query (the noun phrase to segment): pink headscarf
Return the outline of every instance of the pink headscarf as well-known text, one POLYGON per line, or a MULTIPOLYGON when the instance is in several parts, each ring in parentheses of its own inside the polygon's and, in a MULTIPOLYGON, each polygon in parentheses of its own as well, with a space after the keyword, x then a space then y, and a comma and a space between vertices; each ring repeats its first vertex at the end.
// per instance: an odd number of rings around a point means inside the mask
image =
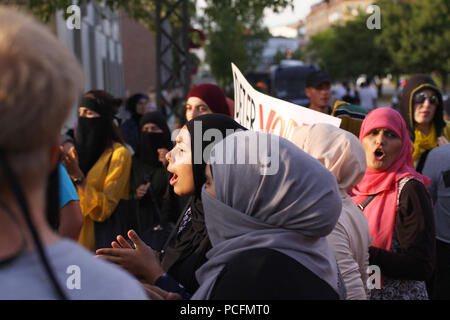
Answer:
POLYGON ((413 145, 409 137, 405 122, 399 112, 389 108, 378 108, 369 113, 365 118, 361 127, 359 140, 362 142, 363 138, 372 130, 378 128, 386 128, 395 132, 400 138, 402 142, 402 146, 397 158, 387 170, 383 171, 372 170, 368 168, 362 180, 352 191, 353 194, 352 199, 357 204, 362 204, 367 198, 370 195, 378 193, 365 209, 364 213, 368 221, 370 230, 370 234, 373 239, 373 246, 379 248, 384 249, 389 251, 391 247, 394 228, 397 204, 398 184, 399 180, 406 177, 414 178, 426 185, 430 185, 430 179, 420 174, 414 170, 412 154, 413 152, 413 145))

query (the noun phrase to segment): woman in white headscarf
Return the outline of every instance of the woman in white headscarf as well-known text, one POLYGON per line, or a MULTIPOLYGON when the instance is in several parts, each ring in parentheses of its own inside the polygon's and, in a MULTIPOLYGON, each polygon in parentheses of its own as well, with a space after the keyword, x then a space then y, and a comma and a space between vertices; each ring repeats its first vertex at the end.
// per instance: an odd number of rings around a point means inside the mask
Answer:
POLYGON ((315 125, 300 127, 294 132, 292 141, 304 151, 321 162, 336 178, 342 199, 342 210, 337 225, 327 239, 335 254, 347 290, 347 299, 351 300, 356 299, 365 301, 368 297, 367 284, 369 260, 369 249, 371 242, 368 222, 363 213, 355 204, 347 192, 358 184, 362 179, 366 170, 366 159, 364 149, 356 136, 337 127, 327 124, 313 124, 315 125))
POLYGON ((210 164, 206 169, 207 180, 202 190, 205 221, 212 248, 207 254, 208 261, 195 273, 200 286, 191 299, 345 299, 345 289, 337 267, 336 259, 325 237, 333 230, 341 211, 341 200, 334 176, 319 163, 289 141, 266 133, 246 131, 230 135, 211 150, 210 164))

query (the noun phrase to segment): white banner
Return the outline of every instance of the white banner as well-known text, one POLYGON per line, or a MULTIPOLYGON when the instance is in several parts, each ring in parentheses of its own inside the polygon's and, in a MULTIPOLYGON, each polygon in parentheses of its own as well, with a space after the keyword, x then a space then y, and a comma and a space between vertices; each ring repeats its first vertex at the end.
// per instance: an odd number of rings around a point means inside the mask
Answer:
POLYGON ((237 67, 232 62, 232 68, 234 83, 234 119, 243 126, 250 130, 259 131, 276 134, 288 139, 290 139, 294 128, 297 126, 310 125, 316 123, 327 123, 339 127, 341 119, 319 112, 282 100, 266 95, 254 89, 248 82, 237 67))

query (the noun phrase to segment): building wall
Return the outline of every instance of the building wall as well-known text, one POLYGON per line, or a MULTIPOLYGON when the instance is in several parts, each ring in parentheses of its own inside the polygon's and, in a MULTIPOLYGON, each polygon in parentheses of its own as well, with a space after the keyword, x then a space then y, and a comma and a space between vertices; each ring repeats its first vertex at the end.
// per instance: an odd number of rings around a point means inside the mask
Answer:
MULTIPOLYGON (((298 39, 296 38, 274 37, 269 38, 263 53, 263 59, 264 67, 268 67, 272 64, 274 57, 279 49, 281 52, 285 52, 290 49, 293 53, 298 47, 298 39)), ((263 68, 263 66, 260 67, 263 68)))
MULTIPOLYGON (((84 92, 95 89, 101 90, 105 90, 117 97, 123 97, 125 92, 122 69, 123 62, 122 55, 122 49, 119 28, 119 17, 118 13, 112 12, 106 8, 99 6, 95 1, 81 7, 81 28, 70 30, 67 26, 62 11, 56 13, 55 26, 57 36, 60 40, 78 59, 82 66, 84 74, 84 92)), ((73 127, 76 117, 76 107, 65 124, 65 128, 69 128, 73 127)))
POLYGON ((313 35, 328 28, 333 24, 342 23, 352 18, 358 14, 358 9, 366 11, 368 6, 374 2, 373 0, 335 0, 328 3, 322 2, 311 7, 311 11, 306 18, 306 38, 309 39, 313 35))
POLYGON ((152 91, 156 90, 156 39, 156 35, 143 25, 129 18, 125 13, 120 13, 120 30, 122 42, 123 56, 123 66, 125 89, 126 95, 128 96, 138 92, 148 93, 152 91))

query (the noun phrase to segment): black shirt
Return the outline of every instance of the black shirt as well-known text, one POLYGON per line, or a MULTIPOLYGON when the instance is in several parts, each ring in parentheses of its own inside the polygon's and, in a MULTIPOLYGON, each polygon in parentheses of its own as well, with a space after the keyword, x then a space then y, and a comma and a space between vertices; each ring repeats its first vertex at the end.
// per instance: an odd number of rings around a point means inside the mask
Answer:
POLYGON ((425 280, 430 277, 433 269, 435 257, 435 235, 433 211, 430 197, 424 185, 417 180, 411 179, 404 186, 400 195, 396 216, 395 225, 395 230, 401 250, 397 252, 388 251, 374 247, 370 247, 369 252, 370 256, 369 263, 380 267, 382 274, 391 278, 399 279, 418 280, 425 280))
POLYGON ((219 275, 212 291, 210 298, 212 300, 335 300, 339 299, 338 293, 327 283, 297 261, 290 257, 276 250, 264 248, 258 248, 245 251, 233 257, 225 266, 219 275))

